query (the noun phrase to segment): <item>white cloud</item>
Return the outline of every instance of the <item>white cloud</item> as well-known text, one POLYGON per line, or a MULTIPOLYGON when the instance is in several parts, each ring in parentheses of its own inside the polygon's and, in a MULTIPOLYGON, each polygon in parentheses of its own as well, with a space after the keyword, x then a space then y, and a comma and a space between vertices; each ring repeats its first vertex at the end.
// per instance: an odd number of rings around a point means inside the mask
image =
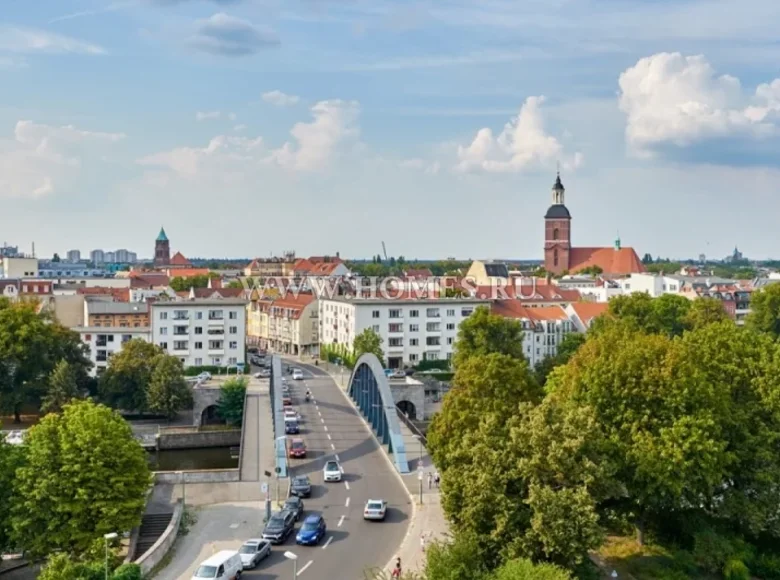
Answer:
POLYGON ((77 53, 95 55, 101 55, 106 53, 105 49, 97 45, 66 36, 51 33, 37 29, 7 26, 0 26, 0 50, 19 53, 31 53, 35 52, 54 53, 77 53))
POLYGON ((98 144, 115 143, 125 138, 125 134, 84 131, 71 126, 56 127, 25 121, 18 121, 15 127, 13 139, 0 140, 0 198, 25 197, 39 197, 56 191, 59 183, 68 181, 78 174, 86 148, 98 144))
POLYGON ((489 128, 480 129, 471 143, 467 147, 459 146, 457 150, 458 162, 455 169, 462 172, 478 170, 489 172, 515 172, 549 166, 556 162, 563 162, 566 167, 572 169, 581 165, 583 161, 582 154, 578 153, 568 159, 564 157, 563 147, 559 140, 545 132, 543 116, 540 108, 545 99, 542 95, 527 98, 523 104, 518 115, 509 122, 498 136, 494 136, 493 131, 489 128))
POLYGON ((234 131, 239 132, 243 131, 248 127, 244 124, 238 124, 233 127, 233 129, 234 131))
POLYGON ((427 174, 434 175, 438 174, 441 168, 441 164, 437 161, 432 162, 421 158, 412 158, 400 162, 399 165, 402 169, 409 169, 420 170, 427 174))
POLYGON ((718 75, 704 56, 684 56, 679 53, 659 53, 639 60, 619 76, 620 93, 619 104, 621 110, 626 116, 626 141, 634 152, 647 154, 655 146, 666 144, 685 146, 708 139, 740 135, 765 136, 774 133, 776 121, 774 113, 780 111, 780 79, 759 86, 752 97, 744 91, 738 78, 728 75, 718 75))
POLYGON ((298 96, 286 94, 278 90, 274 90, 262 94, 262 98, 264 101, 277 106, 291 106, 296 104, 301 100, 298 96))
POLYGON ((221 118, 222 114, 220 111, 200 112, 200 111, 196 113, 196 120, 200 122, 206 120, 216 120, 221 118))

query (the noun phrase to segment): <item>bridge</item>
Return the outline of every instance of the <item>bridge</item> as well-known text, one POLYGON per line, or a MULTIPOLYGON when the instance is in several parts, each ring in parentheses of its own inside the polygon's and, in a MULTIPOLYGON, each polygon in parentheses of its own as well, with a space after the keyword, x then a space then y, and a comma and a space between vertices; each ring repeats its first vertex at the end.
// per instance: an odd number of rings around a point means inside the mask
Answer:
POLYGON ((374 354, 365 353, 357 360, 348 383, 347 392, 383 444, 387 445, 399 474, 406 474, 410 472, 404 440, 399 419, 399 414, 388 379, 380 361, 374 354))

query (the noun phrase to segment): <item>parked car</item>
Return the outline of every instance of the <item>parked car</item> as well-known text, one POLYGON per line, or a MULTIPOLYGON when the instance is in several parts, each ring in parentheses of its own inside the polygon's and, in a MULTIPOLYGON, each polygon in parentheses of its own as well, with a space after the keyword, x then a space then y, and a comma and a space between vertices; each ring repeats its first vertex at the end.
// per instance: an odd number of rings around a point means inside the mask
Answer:
POLYGON ((304 378, 303 372, 299 369, 295 369, 292 374, 293 381, 294 380, 303 380, 304 378))
POLYGON ((316 545, 322 540, 326 532, 326 525, 322 515, 308 515, 304 521, 296 537, 296 543, 300 545, 316 545))
POLYGON ((364 520, 370 520, 381 521, 385 519, 386 515, 387 503, 385 500, 373 500, 369 499, 366 504, 364 510, 364 520))
POLYGON ((211 373, 205 371, 197 375, 197 379, 202 382, 210 381, 212 377, 211 373))
POLYGON ((284 397, 283 400, 283 406, 286 407, 292 406, 292 399, 289 397, 284 397))
POLYGON ((311 483, 308 476, 297 476, 292 479, 290 490, 290 495, 299 497, 306 498, 311 497, 311 483))
POLYGON ((307 453, 305 444, 302 439, 293 439, 290 446, 289 453, 290 458, 305 458, 307 453))
POLYGON ((258 372, 254 374, 255 378, 268 378, 272 375, 271 374, 270 370, 266 369, 262 369, 258 372))
POLYGON ((323 470, 323 478, 325 482, 337 482, 341 481, 342 477, 342 473, 341 468, 338 462, 334 460, 329 460, 326 464, 323 470))
POLYGON ((237 551, 227 550, 219 552, 202 562, 192 577, 192 580, 201 580, 205 579, 216 580, 238 580, 243 569, 243 564, 240 556, 237 551))
POLYGON ((300 414, 294 409, 290 407, 284 409, 284 413, 285 419, 292 419, 300 422, 301 418, 300 414))
POLYGON ((284 542, 294 529, 295 515, 289 511, 280 511, 270 517, 263 531, 262 538, 269 541, 273 544, 278 544, 284 542))
POLYGON ((293 512, 296 516, 296 521, 299 521, 304 512, 304 504, 301 498, 297 496, 291 496, 284 502, 283 510, 288 510, 293 512))
POLYGON ((270 555, 271 551, 271 544, 268 540, 258 539, 250 539, 245 542, 239 550, 239 553, 242 563, 244 569, 251 569, 256 567, 256 565, 270 555))

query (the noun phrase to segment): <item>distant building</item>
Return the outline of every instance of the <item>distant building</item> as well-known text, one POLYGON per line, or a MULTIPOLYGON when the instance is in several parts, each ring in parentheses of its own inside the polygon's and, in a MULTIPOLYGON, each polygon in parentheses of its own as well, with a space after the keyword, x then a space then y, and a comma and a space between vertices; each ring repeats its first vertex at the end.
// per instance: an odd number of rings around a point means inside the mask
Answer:
POLYGON ((17 257, 19 254, 18 246, 9 246, 4 243, 3 246, 0 246, 0 258, 7 257, 17 257))
POLYGON ((38 267, 38 260, 35 258, 18 255, 13 257, 2 257, 2 273, 0 277, 8 279, 27 278, 35 278, 39 276, 38 267))
POLYGON ((155 241, 154 266, 157 267, 168 266, 170 263, 170 242, 162 226, 161 229, 155 241))
POLYGON ((85 302, 85 325, 91 327, 137 328, 150 326, 148 303, 111 301, 102 299, 92 299, 88 298, 85 302))
POLYGON ((104 251, 100 249, 90 251, 90 261, 96 265, 105 263, 105 255, 104 251))
POLYGON ((50 279, 75 279, 97 277, 104 277, 108 274, 101 263, 99 267, 93 267, 86 263, 66 261, 62 262, 40 261, 38 271, 39 277, 50 279))
POLYGON ((81 254, 79 250, 69 250, 66 255, 66 258, 68 262, 73 263, 77 263, 81 261, 81 254))
POLYGON ((280 298, 263 298, 258 291, 253 291, 250 302, 247 307, 247 338, 250 343, 264 349, 296 356, 313 356, 318 353, 319 339, 319 318, 318 303, 313 294, 302 293, 295 296, 291 294, 280 298))
POLYGON ((292 277, 294 274, 296 261, 295 252, 285 252, 281 257, 261 258, 256 258, 249 263, 244 269, 244 275, 248 277, 292 277))
POLYGON ((102 327, 77 327, 72 330, 79 333, 81 340, 88 348, 88 355, 93 364, 90 374, 95 377, 101 375, 106 369, 112 356, 121 350, 124 344, 133 339, 140 339, 146 342, 151 342, 151 329, 147 327, 116 328, 102 327))

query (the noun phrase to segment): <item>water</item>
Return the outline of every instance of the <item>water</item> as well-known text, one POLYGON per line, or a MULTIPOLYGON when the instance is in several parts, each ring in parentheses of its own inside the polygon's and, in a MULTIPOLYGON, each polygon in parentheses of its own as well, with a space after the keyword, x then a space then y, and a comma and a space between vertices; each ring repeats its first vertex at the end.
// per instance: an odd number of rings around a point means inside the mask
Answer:
POLYGON ((231 448, 235 452, 236 448, 226 447, 218 448, 190 449, 149 451, 149 463, 151 471, 175 471, 225 469, 238 468, 238 457, 231 457, 231 448))

